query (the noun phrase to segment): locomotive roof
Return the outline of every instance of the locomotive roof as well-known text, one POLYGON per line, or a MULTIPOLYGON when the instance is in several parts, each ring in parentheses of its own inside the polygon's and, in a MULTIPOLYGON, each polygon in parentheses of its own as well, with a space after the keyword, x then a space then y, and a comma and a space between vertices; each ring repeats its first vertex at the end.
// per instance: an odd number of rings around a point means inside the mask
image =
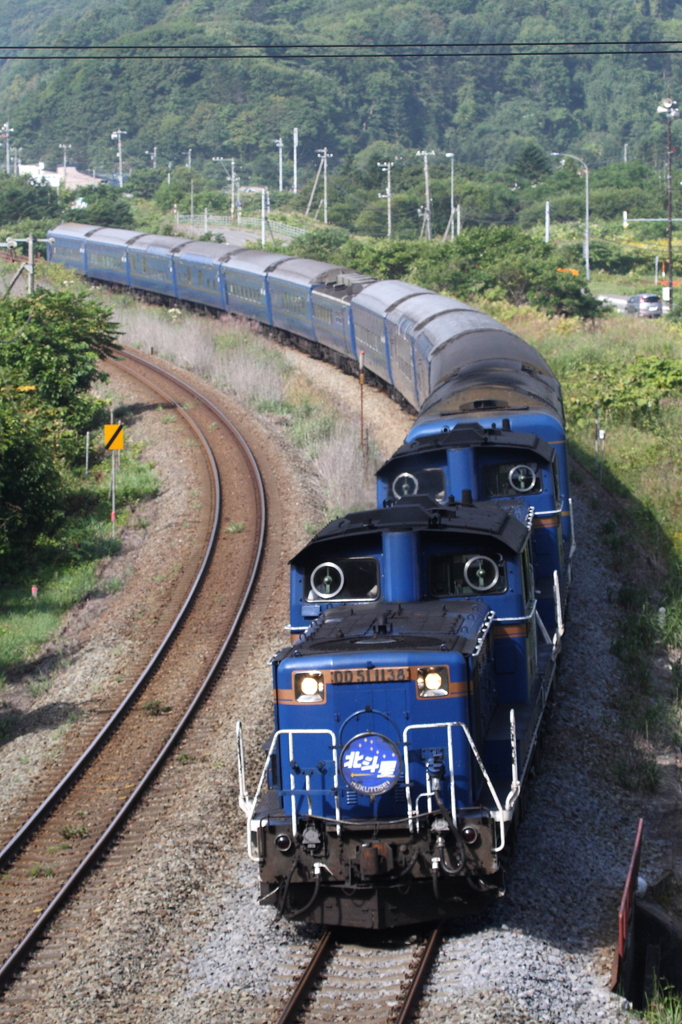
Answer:
POLYGON ((447 601, 432 601, 401 603, 378 602, 371 605, 340 605, 327 609, 296 644, 278 653, 275 660, 279 662, 286 657, 308 656, 336 652, 355 651, 370 656, 373 647, 385 654, 393 650, 424 650, 455 651, 469 656, 474 650, 490 612, 488 605, 479 599, 460 598, 447 601))
POLYGON ((421 436, 410 442, 403 444, 377 472, 377 476, 381 475, 387 465, 397 459, 420 454, 431 454, 442 449, 458 448, 509 447, 525 449, 550 463, 557 457, 553 447, 535 434, 513 431, 503 424, 503 428, 485 428, 475 422, 458 424, 451 429, 446 428, 437 434, 421 436))
POLYGON ((343 538, 375 534, 383 532, 412 531, 419 532, 430 531, 490 538, 500 542, 517 554, 522 551, 528 539, 528 530, 511 508, 504 508, 498 503, 481 502, 468 504, 454 503, 443 506, 434 505, 433 500, 427 496, 419 495, 400 499, 390 507, 352 513, 333 521, 326 526, 292 559, 290 564, 294 564, 305 554, 313 552, 316 547, 343 538))

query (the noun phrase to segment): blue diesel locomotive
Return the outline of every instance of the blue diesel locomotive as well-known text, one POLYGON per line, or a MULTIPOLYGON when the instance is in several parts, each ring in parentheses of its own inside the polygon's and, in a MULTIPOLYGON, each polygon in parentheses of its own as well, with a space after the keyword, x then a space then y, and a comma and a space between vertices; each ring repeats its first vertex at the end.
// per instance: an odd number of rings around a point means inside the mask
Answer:
POLYGON ((248 854, 260 864, 262 901, 297 919, 377 929, 467 913, 503 891, 502 857, 518 820, 531 758, 556 668, 574 541, 560 386, 541 355, 509 329, 466 304, 400 281, 379 282, 343 267, 233 246, 68 223, 51 230, 47 257, 92 278, 207 308, 239 313, 267 325, 289 341, 354 373, 362 350, 368 372, 419 414, 406 442, 378 472, 378 509, 347 515, 326 527, 291 562, 291 645, 273 658, 275 729, 255 796, 248 798, 241 733, 238 728, 240 803, 248 818, 248 854))
POLYGON ((392 507, 347 515, 324 528, 292 561, 292 628, 309 627, 274 659, 275 731, 255 798, 247 799, 241 751, 241 801, 248 818, 249 852, 261 865, 262 902, 276 904, 283 913, 329 925, 381 928, 467 913, 503 891, 500 857, 517 814, 517 805, 555 671, 558 637, 550 638, 538 615, 530 543, 532 518, 521 502, 435 505, 426 497, 400 499, 392 507))

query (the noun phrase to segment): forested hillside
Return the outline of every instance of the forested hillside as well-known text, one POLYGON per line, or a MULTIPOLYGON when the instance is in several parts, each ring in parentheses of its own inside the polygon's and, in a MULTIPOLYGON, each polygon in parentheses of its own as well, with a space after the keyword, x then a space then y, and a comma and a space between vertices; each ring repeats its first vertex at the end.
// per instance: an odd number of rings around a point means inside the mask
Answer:
MULTIPOLYGON (((0 70, 0 107, 16 129, 12 141, 23 147, 23 158, 58 163, 58 143, 71 143, 70 158, 80 166, 114 170, 113 128, 126 129, 126 159, 131 169, 149 162, 144 152, 157 144, 161 160, 180 162, 190 146, 198 163, 217 155, 236 156, 254 178, 275 175, 276 151, 272 141, 282 133, 288 146, 294 125, 300 127, 302 175, 313 169, 315 147, 327 144, 334 153, 333 167, 378 139, 409 149, 424 148, 455 152, 458 161, 495 170, 511 164, 531 141, 545 150, 576 150, 594 166, 619 159, 627 141, 630 157, 653 163, 662 158, 664 127, 655 107, 664 90, 682 88, 681 56, 657 55, 353 59, 318 58, 285 62, 261 60, 137 60, 7 61, 0 70)), ((588 0, 423 0, 419 2, 303 0, 119 0, 114 4, 83 0, 0 0, 0 39, 6 43, 164 44, 175 43, 409 43, 682 39, 682 5, 669 0, 606 0, 598 6, 588 0)))

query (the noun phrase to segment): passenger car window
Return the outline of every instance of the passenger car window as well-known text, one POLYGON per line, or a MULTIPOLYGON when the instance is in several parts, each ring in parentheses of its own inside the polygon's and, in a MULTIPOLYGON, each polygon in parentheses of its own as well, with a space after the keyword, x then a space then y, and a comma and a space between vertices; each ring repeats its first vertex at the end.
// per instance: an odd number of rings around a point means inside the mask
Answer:
POLYGON ((433 555, 429 561, 429 590, 431 595, 436 597, 465 596, 486 593, 494 594, 506 592, 507 587, 506 562, 501 554, 488 555, 472 553, 456 553, 433 555))
POLYGON ((379 567, 376 559, 368 557, 342 558, 333 561, 321 562, 306 573, 305 582, 306 599, 308 602, 353 600, 366 601, 376 600, 379 596, 379 567))
POLYGON ((483 498, 498 497, 516 497, 521 495, 541 493, 543 489, 541 473, 537 462, 520 460, 498 464, 484 464, 481 468, 483 498))

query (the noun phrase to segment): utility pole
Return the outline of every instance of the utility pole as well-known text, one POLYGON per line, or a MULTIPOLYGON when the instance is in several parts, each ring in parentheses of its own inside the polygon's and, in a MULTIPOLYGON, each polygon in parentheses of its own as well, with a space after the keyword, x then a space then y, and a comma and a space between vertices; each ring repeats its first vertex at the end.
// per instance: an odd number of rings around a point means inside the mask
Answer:
POLYGON ((297 171, 297 153, 299 142, 298 126, 293 129, 293 193, 297 194, 298 190, 297 171))
POLYGON ((127 131, 121 130, 120 128, 111 133, 111 139, 117 141, 118 161, 118 168, 119 188, 123 186, 122 148, 122 136, 127 135, 127 131))
POLYGON ((551 152, 550 156, 563 158, 561 163, 562 167, 567 157, 579 163, 583 167, 585 174, 585 221, 584 244, 584 255, 586 279, 589 283, 590 277, 590 241, 589 218, 589 167, 583 159, 569 153, 551 152))
POLYGON ((279 177, 279 192, 283 192, 283 148, 284 144, 281 137, 273 141, 278 149, 279 177))
POLYGON ((171 181, 171 170, 173 165, 173 161, 168 161, 167 168, 167 184, 170 185, 171 181))
POLYGON ((672 120, 680 116, 676 101, 668 97, 663 100, 657 109, 657 113, 663 113, 666 117, 667 139, 667 206, 668 228, 668 272, 669 298, 669 311, 672 312, 673 306, 673 260, 672 237, 672 177, 671 164, 672 152, 671 129, 672 120))
MULTIPOLYGON (((192 219, 194 215, 194 181, 191 177, 190 184, 190 215, 192 219)), ((189 223, 193 223, 193 220, 192 221, 189 223)))
POLYGON ((387 200, 387 236, 389 239, 392 235, 392 206, 391 201, 392 197, 391 182, 391 169, 395 163, 388 161, 376 163, 378 167, 387 174, 387 182, 386 193, 378 193, 378 198, 387 200))
POLYGON ((157 169, 157 149, 159 148, 155 145, 151 151, 145 151, 145 155, 149 155, 151 160, 153 169, 157 169))
POLYGON ((225 166, 226 162, 226 159, 221 157, 213 157, 212 162, 218 162, 222 165, 228 179, 230 181, 231 189, 230 223, 232 224, 234 220, 235 210, 235 184, 236 180, 235 175, 235 158, 230 158, 231 172, 229 175, 225 166))
POLYGON ((5 142, 6 168, 6 172, 9 177, 10 173, 10 136, 14 131, 14 129, 10 127, 9 120, 2 125, 0 129, 0 137, 4 138, 5 142))
POLYGON ((323 216, 324 224, 328 225, 328 180, 327 173, 328 159, 333 157, 333 153, 328 152, 326 146, 322 149, 316 151, 321 160, 321 165, 323 172, 323 216))
POLYGON ((428 156, 435 155, 435 151, 418 151, 416 155, 424 157, 425 196, 425 204, 423 212, 423 220, 422 231, 425 233, 427 240, 431 241, 431 202, 428 163, 428 156))
POLYGON ((192 147, 190 147, 187 152, 187 160, 186 167, 191 170, 192 162, 192 147))
POLYGON ((457 204, 456 211, 456 233, 458 237, 461 233, 461 204, 457 204))
MULTIPOLYGON (((455 214, 454 191, 454 165, 455 153, 446 153, 445 155, 450 161, 450 218, 448 224, 450 235, 450 240, 454 242, 455 232, 455 214)), ((446 228, 444 239, 447 234, 448 228, 446 228)))
POLYGON ((59 148, 63 150, 63 169, 64 187, 66 187, 66 181, 67 159, 67 150, 72 148, 71 144, 65 144, 61 143, 63 144, 59 144, 59 148))
POLYGON ((626 163, 628 162, 628 142, 624 143, 623 152, 623 162, 626 163))
POLYGON ((322 169, 323 162, 323 158, 321 157, 320 161, 307 206, 305 213, 306 218, 309 215, 315 193, 319 179, 320 174, 322 169))
POLYGON ((548 199, 545 204, 545 235, 544 240, 547 245, 550 241, 550 202, 548 199))

